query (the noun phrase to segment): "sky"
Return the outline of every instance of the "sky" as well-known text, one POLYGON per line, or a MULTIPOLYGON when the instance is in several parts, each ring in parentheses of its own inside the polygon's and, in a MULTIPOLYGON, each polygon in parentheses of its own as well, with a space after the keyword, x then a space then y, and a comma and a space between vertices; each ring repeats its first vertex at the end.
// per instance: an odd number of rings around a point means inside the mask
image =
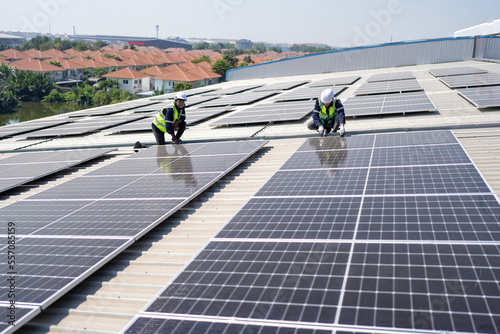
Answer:
POLYGON ((70 0, 19 0, 5 2, 0 13, 0 31, 32 31, 56 34, 73 34, 73 26, 77 34, 92 35, 119 35, 143 37, 156 37, 156 25, 159 25, 159 38, 167 38, 177 36, 182 38, 229 39, 248 39, 253 42, 282 43, 321 43, 335 47, 348 47, 433 38, 453 37, 455 31, 500 19, 500 1, 496 0, 214 0, 187 0, 181 1, 159 0, 84 1, 70 0))

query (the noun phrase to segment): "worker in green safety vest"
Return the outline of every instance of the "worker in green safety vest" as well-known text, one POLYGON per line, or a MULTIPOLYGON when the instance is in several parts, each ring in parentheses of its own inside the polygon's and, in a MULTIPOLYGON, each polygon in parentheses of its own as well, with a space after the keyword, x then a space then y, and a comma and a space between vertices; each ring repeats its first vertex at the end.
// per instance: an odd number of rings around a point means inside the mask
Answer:
POLYGON ((186 123, 185 104, 187 100, 186 93, 179 92, 174 96, 174 101, 171 106, 161 109, 155 117, 152 124, 152 130, 158 145, 166 145, 165 137, 165 133, 167 133, 171 136, 173 144, 180 144, 182 143, 180 139, 186 128, 186 123), (174 132, 177 128, 177 133, 174 132))
POLYGON ((325 136, 329 133, 338 131, 341 137, 345 137, 345 117, 344 108, 340 100, 334 97, 334 92, 330 89, 325 89, 317 100, 314 107, 311 120, 307 124, 308 130, 315 130, 319 132, 320 136, 325 136))

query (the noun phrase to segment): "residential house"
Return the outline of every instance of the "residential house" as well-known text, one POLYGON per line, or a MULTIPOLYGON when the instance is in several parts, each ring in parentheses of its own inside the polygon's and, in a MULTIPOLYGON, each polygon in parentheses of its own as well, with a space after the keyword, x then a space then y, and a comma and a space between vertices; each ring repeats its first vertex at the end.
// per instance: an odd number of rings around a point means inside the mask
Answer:
POLYGON ((42 73, 46 73, 50 75, 50 81, 55 82, 59 81, 63 79, 63 75, 64 69, 41 60, 30 58, 11 63, 10 66, 12 68, 23 71, 29 71, 42 73))
POLYGON ((133 94, 139 92, 145 92, 151 90, 150 77, 149 75, 139 72, 129 68, 124 68, 104 75, 102 76, 108 78, 118 80, 121 90, 125 90, 133 94))
POLYGON ((191 73, 184 69, 177 69, 175 70, 166 72, 166 73, 153 77, 154 81, 154 89, 157 90, 162 90, 162 89, 166 92, 173 92, 174 85, 178 82, 191 83, 193 88, 199 87, 203 86, 204 78, 198 75, 191 73))

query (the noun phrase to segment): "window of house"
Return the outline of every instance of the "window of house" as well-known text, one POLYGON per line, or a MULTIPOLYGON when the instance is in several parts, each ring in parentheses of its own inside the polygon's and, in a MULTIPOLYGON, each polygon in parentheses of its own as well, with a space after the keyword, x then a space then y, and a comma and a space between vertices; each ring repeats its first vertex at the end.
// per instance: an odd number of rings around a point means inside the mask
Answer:
POLYGON ((124 78, 123 83, 124 84, 128 84, 128 80, 125 80, 124 78))

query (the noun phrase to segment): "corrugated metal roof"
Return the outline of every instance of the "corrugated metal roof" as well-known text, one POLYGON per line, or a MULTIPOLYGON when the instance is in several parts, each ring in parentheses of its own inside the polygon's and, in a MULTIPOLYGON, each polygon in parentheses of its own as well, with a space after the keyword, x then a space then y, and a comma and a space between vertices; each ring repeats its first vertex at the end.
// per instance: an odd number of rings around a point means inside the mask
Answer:
MULTIPOLYGON (((183 138, 186 142, 244 139, 259 137, 270 139, 264 148, 137 242, 35 318, 21 329, 21 333, 118 333, 146 303, 176 274, 276 171, 306 138, 318 135, 306 129, 304 120, 300 122, 230 128, 213 128, 208 121, 188 129, 183 138)), ((361 75, 361 79, 339 96, 343 100, 353 95, 356 89, 372 74, 411 70, 439 111, 431 113, 348 118, 346 128, 350 136, 371 133, 444 129, 452 129, 495 192, 500 197, 500 108, 488 110, 479 110, 426 71, 430 68, 435 68, 471 65, 500 73, 500 64, 469 61, 456 63, 410 66, 403 69, 391 68, 305 76, 287 77, 283 81, 304 80, 318 80, 334 76, 361 75)), ((26 149, 66 148, 84 146, 117 146, 119 150, 100 159, 16 189, 2 196, 2 206, 83 174, 131 154, 133 145, 136 140, 146 143, 153 143, 153 136, 149 133, 110 135, 106 133, 99 133, 81 138, 60 138, 48 141, 29 141, 32 145, 26 149)), ((4 151, 27 145, 26 140, 12 138, 0 142, 4 151)), ((280 78, 245 81, 245 84, 274 83, 280 78)), ((222 87, 230 87, 238 84, 226 83, 222 87)))

